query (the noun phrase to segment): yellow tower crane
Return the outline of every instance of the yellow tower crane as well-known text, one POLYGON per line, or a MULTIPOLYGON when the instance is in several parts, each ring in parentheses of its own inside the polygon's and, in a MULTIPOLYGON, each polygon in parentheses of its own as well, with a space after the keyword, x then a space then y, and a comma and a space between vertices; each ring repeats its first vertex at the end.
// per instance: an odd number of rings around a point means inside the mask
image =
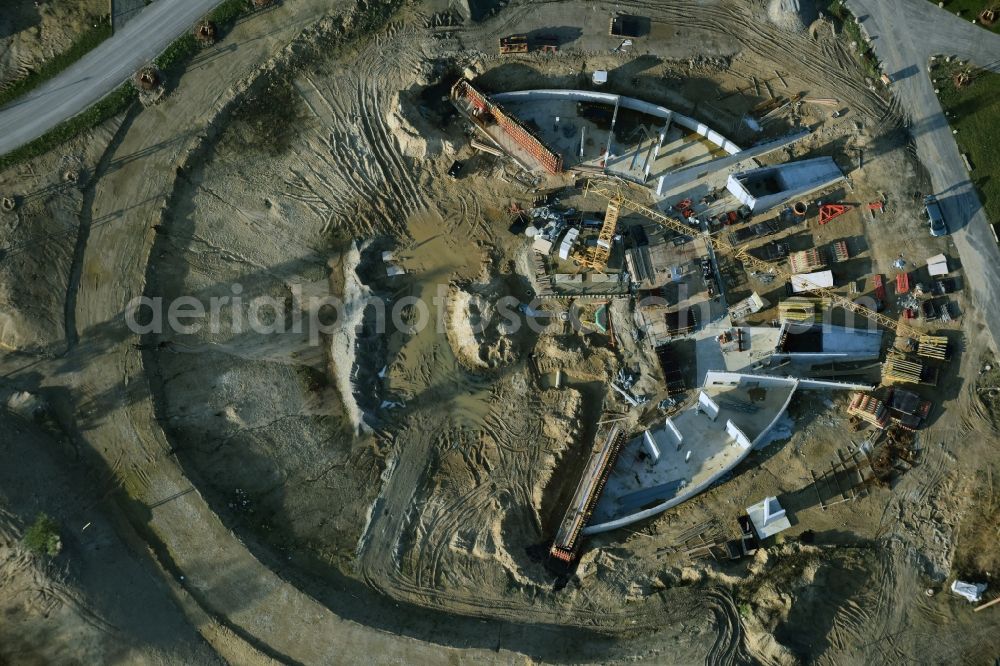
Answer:
POLYGON ((620 213, 621 207, 618 201, 614 199, 609 199, 607 208, 603 223, 599 233, 596 245, 588 248, 584 251, 578 253, 575 259, 580 266, 601 272, 606 268, 612 246, 613 239, 620 213))
MULTIPOLYGON (((587 195, 594 194, 607 199, 609 203, 609 217, 613 207, 615 220, 623 207, 642 215, 663 226, 684 235, 691 235, 691 227, 683 222, 637 202, 628 197, 623 186, 614 184, 588 180, 585 191, 587 195)), ((892 331, 899 337, 912 339, 911 347, 924 333, 900 321, 877 312, 840 295, 828 288, 815 285, 809 290, 814 294, 829 299, 833 306, 838 306, 867 318, 892 331)), ((714 250, 730 253, 746 265, 774 274, 784 280, 790 280, 792 276, 777 266, 753 257, 743 246, 735 246, 720 237, 708 234, 707 239, 714 250)))

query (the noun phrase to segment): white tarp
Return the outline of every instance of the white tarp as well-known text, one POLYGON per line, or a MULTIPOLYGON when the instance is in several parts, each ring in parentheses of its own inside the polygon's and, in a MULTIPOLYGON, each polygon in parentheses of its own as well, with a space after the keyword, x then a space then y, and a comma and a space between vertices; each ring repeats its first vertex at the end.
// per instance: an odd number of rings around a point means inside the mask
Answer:
POLYGON ((946 275, 948 272, 947 258, 943 253, 938 255, 934 256, 927 259, 927 263, 928 271, 931 276, 946 275))
POLYGON ((579 235, 579 230, 575 228, 571 228, 565 235, 559 249, 559 258, 564 260, 568 259, 571 251, 576 240, 579 235))
POLYGON ((963 597, 971 603, 978 603, 981 599, 983 593, 987 588, 987 584, 983 583, 978 584, 955 580, 952 584, 951 591, 956 594, 963 597))
POLYGON ((553 243, 546 239, 536 235, 533 242, 533 247, 534 251, 545 256, 551 254, 553 243))
POLYGON ((810 291, 819 287, 828 288, 832 288, 834 284, 832 271, 826 270, 810 273, 793 275, 791 281, 793 292, 798 293, 810 291))

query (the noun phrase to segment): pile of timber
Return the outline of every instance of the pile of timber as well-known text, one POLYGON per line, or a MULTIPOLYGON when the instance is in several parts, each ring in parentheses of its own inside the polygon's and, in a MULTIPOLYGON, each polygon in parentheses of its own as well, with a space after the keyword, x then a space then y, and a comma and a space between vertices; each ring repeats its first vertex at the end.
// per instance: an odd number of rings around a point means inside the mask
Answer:
POLYGON ((923 357, 943 361, 948 359, 948 339, 943 336, 937 336, 924 335, 919 338, 917 355, 923 357))
POLYGON ((791 297, 782 301, 778 304, 779 320, 783 323, 789 322, 796 323, 812 323, 822 321, 823 313, 832 305, 829 298, 791 297))
POLYGON ((932 368, 925 367, 921 362, 910 359, 902 353, 895 352, 889 354, 882 366, 882 384, 908 383, 936 384, 936 371, 932 368))

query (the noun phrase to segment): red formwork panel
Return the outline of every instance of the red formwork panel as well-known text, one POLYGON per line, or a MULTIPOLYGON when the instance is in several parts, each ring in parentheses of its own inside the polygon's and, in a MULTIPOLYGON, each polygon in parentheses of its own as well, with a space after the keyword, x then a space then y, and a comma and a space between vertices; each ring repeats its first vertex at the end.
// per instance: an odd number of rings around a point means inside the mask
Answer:
POLYGON ((507 114, 501 106, 495 103, 486 95, 474 88, 468 80, 462 78, 451 88, 452 99, 465 99, 478 111, 488 113, 503 131, 534 157, 549 173, 556 174, 562 172, 562 156, 556 153, 543 144, 532 132, 525 127, 515 118, 507 114))

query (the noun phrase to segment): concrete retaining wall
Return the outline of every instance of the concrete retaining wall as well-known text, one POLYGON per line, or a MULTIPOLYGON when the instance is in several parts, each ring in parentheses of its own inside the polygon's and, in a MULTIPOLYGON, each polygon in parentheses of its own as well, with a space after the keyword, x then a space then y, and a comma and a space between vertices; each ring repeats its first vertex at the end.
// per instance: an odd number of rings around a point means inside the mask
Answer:
POLYGON ((702 136, 731 155, 739 153, 741 148, 718 132, 709 128, 706 124, 661 106, 635 98, 593 91, 548 89, 537 89, 494 94, 491 98, 501 103, 536 101, 554 99, 605 104, 613 106, 617 103, 624 108, 661 118, 669 122, 674 122, 702 136))

